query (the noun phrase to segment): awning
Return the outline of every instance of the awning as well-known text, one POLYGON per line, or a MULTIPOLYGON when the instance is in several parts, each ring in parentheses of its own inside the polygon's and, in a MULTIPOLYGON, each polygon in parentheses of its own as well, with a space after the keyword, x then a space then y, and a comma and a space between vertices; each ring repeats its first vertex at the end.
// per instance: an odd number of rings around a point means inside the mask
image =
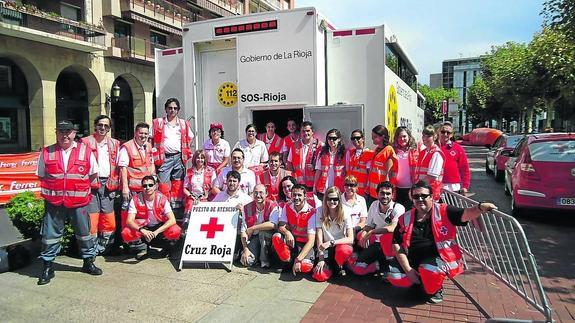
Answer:
POLYGON ((140 15, 133 12, 123 12, 123 17, 125 18, 129 18, 143 23, 151 26, 160 30, 161 30, 174 34, 181 36, 183 35, 183 33, 181 29, 169 26, 140 15))

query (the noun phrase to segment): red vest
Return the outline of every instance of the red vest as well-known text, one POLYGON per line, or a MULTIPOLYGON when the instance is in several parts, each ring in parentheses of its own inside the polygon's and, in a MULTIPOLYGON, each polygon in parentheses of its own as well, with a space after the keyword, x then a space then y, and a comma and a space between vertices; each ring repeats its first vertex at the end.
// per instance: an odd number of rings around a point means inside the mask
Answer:
MULTIPOLYGON (((257 220, 257 204, 255 200, 250 203, 244 207, 244 217, 247 227, 249 228, 255 225, 257 220)), ((275 202, 269 199, 264 200, 263 218, 263 222, 269 221, 269 217, 271 213, 277 206, 275 202)))
MULTIPOLYGON (((462 253, 457 241, 456 236, 457 228, 449 220, 447 213, 447 204, 433 203, 431 218, 432 231, 438 252, 441 258, 445 263, 448 268, 444 268, 448 276, 452 278, 463 272, 462 253)), ((406 251, 410 247, 416 209, 414 208, 400 216, 398 223, 400 232, 403 232, 403 237, 402 246, 406 251)))
POLYGON ((63 164, 62 149, 55 144, 42 149, 42 155, 44 162, 44 177, 41 178, 41 194, 44 199, 51 204, 57 206, 63 206, 67 208, 76 208, 88 205, 92 198, 89 172, 91 167, 90 158, 91 150, 83 143, 77 143, 76 147, 72 149, 67 166, 63 164))
POLYGON ((430 163, 433 155, 438 154, 445 160, 443 153, 438 146, 435 145, 431 148, 429 148, 419 152, 418 161, 415 177, 416 177, 415 182, 421 180, 425 180, 431 185, 433 192, 433 200, 438 201, 440 197, 442 188, 442 181, 443 171, 444 167, 441 168, 440 176, 436 179, 432 179, 427 175, 429 170, 430 163))
MULTIPOLYGON (((163 145, 164 132, 164 128, 168 122, 166 118, 157 118, 153 120, 153 140, 154 144, 153 151, 153 159, 156 166, 160 166, 164 163, 165 155, 165 151, 163 145)), ((181 138, 181 157, 184 164, 186 164, 187 160, 191 158, 192 152, 190 148, 191 143, 191 139, 188 134, 189 127, 190 127, 188 122, 182 119, 177 119, 180 128, 181 138)))
POLYGON ((293 174, 297 181, 297 182, 305 185, 308 187, 313 187, 314 183, 315 169, 314 171, 315 164, 315 160, 319 154, 323 143, 317 139, 313 138, 310 147, 307 152, 306 156, 302 156, 302 144, 300 139, 294 143, 291 151, 292 155, 292 165, 294 169, 293 174), (302 158, 305 158, 305 166, 303 170, 300 167, 302 158))
POLYGON ((289 152, 293 146, 293 144, 299 139, 292 139, 291 135, 288 135, 282 139, 282 147, 285 146, 286 146, 287 150, 288 154, 289 152))
POLYGON ((334 163, 332 166, 330 163, 330 155, 331 154, 327 153, 320 156, 321 168, 319 169, 320 175, 316 184, 316 190, 321 193, 324 193, 326 188, 325 187, 327 181, 330 168, 334 168, 334 186, 338 187, 341 193, 343 190, 343 186, 345 169, 344 160, 338 159, 337 154, 334 158, 334 163))
MULTIPOLYGON (((282 144, 283 142, 281 137, 274 133, 274 135, 270 144, 269 143, 269 148, 267 148, 268 154, 272 153, 273 152, 281 152, 282 144)), ((267 145, 267 135, 264 131, 264 133, 258 134, 257 138, 262 141, 267 145)))
POLYGON ((349 168, 346 169, 346 175, 353 175, 357 180, 357 194, 364 196, 367 186, 368 170, 368 165, 373 158, 373 152, 367 148, 363 150, 359 157, 356 157, 356 149, 355 147, 348 150, 349 158, 349 168))
MULTIPOLYGON (((215 171, 212 167, 206 165, 205 167, 204 165, 203 178, 203 186, 204 194, 209 193, 212 187, 212 178, 215 171)), ((189 159, 187 163, 186 177, 190 178, 190 182, 191 184, 191 179, 194 175, 196 171, 196 168, 192 165, 192 159, 189 159)), ((191 191, 191 186, 187 188, 191 191)), ((207 194, 203 197, 207 198, 207 194)))
POLYGON ((131 192, 142 192, 141 181, 146 175, 155 175, 155 170, 154 165, 152 162, 152 158, 151 145, 148 143, 145 144, 146 149, 143 155, 134 140, 132 139, 123 144, 127 151, 129 158, 129 162, 127 169, 128 185, 131 192))
MULTIPOLYGON (((168 217, 163 213, 164 209, 164 205, 169 202, 167 198, 162 194, 160 192, 156 192, 156 194, 153 205, 153 215, 158 223, 162 223, 167 221, 168 217)), ((136 218, 139 219, 145 220, 145 226, 149 221, 148 210, 142 193, 136 195, 133 199, 136 210, 136 218)))
POLYGON ((398 160, 394 150, 391 146, 388 145, 375 154, 375 152, 371 163, 371 167, 368 174, 367 185, 368 192, 370 196, 377 198, 377 185, 381 182, 385 181, 388 176, 390 182, 395 185, 397 181, 398 160), (389 159, 391 159, 393 163, 391 168, 388 173, 387 169, 386 164, 389 159))
POLYGON ((311 217, 315 214, 315 209, 309 205, 308 212, 297 212, 295 211, 293 203, 290 203, 285 206, 286 210, 287 222, 287 227, 294 237, 296 241, 305 243, 308 241, 307 232, 308 222, 311 217))
MULTIPOLYGON (((116 191, 119 187, 119 175, 117 165, 117 158, 119 150, 120 144, 118 140, 106 137, 106 142, 108 149, 110 169, 110 174, 107 180, 106 187, 108 191, 116 191)), ((98 145, 94 135, 90 135, 90 136, 82 138, 82 142, 83 142, 91 149, 100 166, 101 162, 98 156, 98 145)), ((91 184, 93 189, 99 189, 101 185, 99 180, 96 176, 94 180, 91 184)))
POLYGON ((279 193, 280 187, 279 189, 279 184, 281 180, 286 176, 286 172, 284 168, 279 168, 278 173, 275 177, 271 175, 269 170, 264 172, 259 176, 259 180, 261 184, 265 185, 267 191, 270 199, 277 200, 279 193), (275 178, 275 185, 272 185, 272 177, 275 178))

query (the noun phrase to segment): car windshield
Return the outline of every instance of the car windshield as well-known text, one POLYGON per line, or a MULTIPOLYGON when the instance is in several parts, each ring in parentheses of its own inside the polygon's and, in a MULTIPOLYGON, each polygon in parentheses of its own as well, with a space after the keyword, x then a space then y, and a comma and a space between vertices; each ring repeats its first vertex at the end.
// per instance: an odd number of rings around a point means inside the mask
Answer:
POLYGON ((575 140, 564 140, 562 141, 551 141, 535 142, 529 145, 529 150, 532 161, 551 162, 575 162, 575 140))
POLYGON ((509 148, 515 148, 517 144, 523 137, 524 136, 511 136, 507 138, 506 146, 509 148))

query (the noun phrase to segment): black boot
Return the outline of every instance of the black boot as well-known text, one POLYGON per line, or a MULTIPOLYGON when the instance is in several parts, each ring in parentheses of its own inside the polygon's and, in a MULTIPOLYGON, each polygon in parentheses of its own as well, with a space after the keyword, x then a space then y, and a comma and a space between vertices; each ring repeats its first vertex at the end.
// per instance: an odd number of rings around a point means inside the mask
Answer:
POLYGON ((53 262, 44 260, 43 263, 43 267, 42 272, 38 280, 37 284, 40 285, 44 285, 49 283, 51 279, 55 276, 53 268, 53 262))
POLYGON ((91 275, 102 275, 103 271, 99 268, 94 265, 94 258, 85 258, 84 261, 82 269, 82 271, 91 275))

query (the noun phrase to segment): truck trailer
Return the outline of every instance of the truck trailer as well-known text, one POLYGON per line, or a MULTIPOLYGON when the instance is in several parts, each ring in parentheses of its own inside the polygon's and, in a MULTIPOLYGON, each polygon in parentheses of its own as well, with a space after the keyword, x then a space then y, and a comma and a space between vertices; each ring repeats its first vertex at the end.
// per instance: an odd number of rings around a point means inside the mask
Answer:
POLYGON ((287 120, 292 119, 299 123, 304 120, 312 120, 317 137, 321 139, 330 128, 338 128, 347 140, 352 130, 361 129, 369 133, 375 125, 384 124, 392 133, 397 126, 407 126, 415 134, 422 133, 424 116, 423 110, 418 107, 416 68, 390 29, 385 25, 365 28, 337 29, 313 8, 299 8, 294 10, 276 11, 193 22, 184 27, 183 47, 156 51, 156 88, 157 116, 164 115, 163 104, 170 97, 177 97, 182 105, 181 117, 189 119, 196 136, 196 147, 208 138, 209 123, 219 122, 224 126, 226 139, 232 144, 245 137, 244 129, 249 124, 255 124, 259 132, 264 132, 266 122, 273 121, 276 125, 276 133, 283 137, 288 134, 286 128, 287 120))

